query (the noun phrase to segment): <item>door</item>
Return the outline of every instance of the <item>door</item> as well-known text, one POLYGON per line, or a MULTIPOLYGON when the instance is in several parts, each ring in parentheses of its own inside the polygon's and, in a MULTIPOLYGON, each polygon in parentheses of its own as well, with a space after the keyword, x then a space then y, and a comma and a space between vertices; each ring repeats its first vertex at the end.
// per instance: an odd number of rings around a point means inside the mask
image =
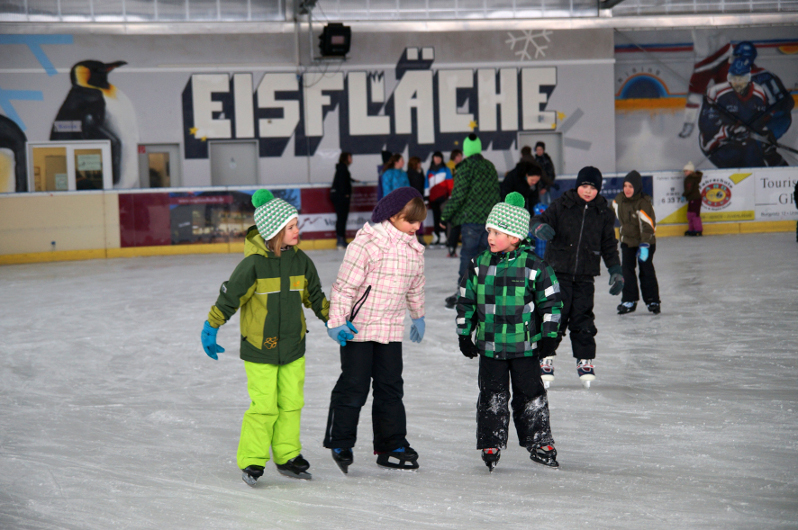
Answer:
POLYGON ((110 141, 75 141, 73 142, 27 143, 30 164, 28 169, 29 191, 62 191, 112 189, 113 183, 110 141))
POLYGON ((155 188, 180 187, 182 182, 180 158, 180 146, 176 144, 150 144, 138 146, 139 160, 140 188, 155 188))
POLYGON ((545 152, 548 153, 552 160, 556 175, 566 174, 562 153, 562 137, 561 133, 553 132, 522 132, 518 134, 518 145, 519 151, 525 146, 529 146, 532 150, 534 155, 535 149, 535 145, 539 140, 545 143, 545 152))
POLYGON ((216 186, 232 186, 257 185, 257 172, 258 150, 257 142, 253 141, 236 142, 218 141, 209 142, 211 169, 211 185, 216 186))

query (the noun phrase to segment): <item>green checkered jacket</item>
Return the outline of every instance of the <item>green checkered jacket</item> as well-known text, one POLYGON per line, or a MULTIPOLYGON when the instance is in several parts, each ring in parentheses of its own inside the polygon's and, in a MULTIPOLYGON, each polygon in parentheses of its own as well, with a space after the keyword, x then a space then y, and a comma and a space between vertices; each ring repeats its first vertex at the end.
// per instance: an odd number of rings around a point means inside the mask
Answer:
POLYGON ((474 154, 457 165, 452 194, 442 210, 442 220, 451 223, 456 226, 467 223, 485 224, 493 206, 501 200, 497 171, 492 163, 484 158, 481 154, 474 154))
POLYGON ((457 335, 469 336, 476 329, 475 343, 484 356, 502 360, 536 355, 537 342, 543 337, 555 338, 558 331, 562 305, 558 281, 552 269, 531 250, 529 242, 525 239, 515 251, 499 254, 487 250, 474 258, 469 265, 468 274, 462 279, 457 305, 457 335))

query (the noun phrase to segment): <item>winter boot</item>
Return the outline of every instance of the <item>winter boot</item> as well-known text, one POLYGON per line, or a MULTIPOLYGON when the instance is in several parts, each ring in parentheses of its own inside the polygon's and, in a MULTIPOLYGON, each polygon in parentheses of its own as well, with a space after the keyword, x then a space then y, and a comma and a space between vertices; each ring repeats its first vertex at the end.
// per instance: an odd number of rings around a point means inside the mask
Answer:
POLYGON ((651 313, 656 314, 660 314, 660 303, 654 302, 647 304, 647 308, 651 313))
POLYGON ((633 312, 636 310, 637 302, 623 302, 617 306, 617 314, 625 314, 633 312))
POLYGON ((703 234, 703 232, 702 231, 698 231, 693 234, 697 236, 702 236, 703 234))
POLYGON ((689 230, 684 233, 684 236, 690 236, 688 237, 696 236, 697 234, 697 232, 689 230))
POLYGON ((535 447, 528 447, 528 451, 530 452, 530 459, 535 462, 551 467, 558 468, 559 464, 556 460, 557 452, 553 445, 547 445, 549 444, 535 447))
POLYGON ((448 247, 448 252, 447 257, 453 258, 457 258, 458 257, 456 249, 456 247, 448 247))
POLYGON ((310 465, 301 455, 301 454, 283 464, 276 464, 278 472, 288 477, 308 480, 312 478, 311 474, 307 472, 310 466, 310 465))
POLYGON ((455 294, 445 299, 445 308, 450 310, 454 310, 458 299, 459 293, 455 293, 455 294))
POLYGON ((596 376, 594 370, 594 365, 592 359, 579 359, 577 362, 577 369, 578 375, 583 386, 587 389, 589 389, 592 381, 596 380, 596 376))
POLYGON ((338 250, 345 250, 347 246, 347 244, 345 238, 338 237, 337 239, 337 243, 336 245, 338 250))
POLYGON ((251 465, 242 470, 242 478, 249 486, 254 487, 258 479, 263 475, 264 471, 264 466, 251 465))
POLYGON ((553 357, 546 357, 540 360, 541 379, 543 382, 544 388, 548 389, 552 381, 553 383, 554 378, 553 357))
POLYGON ((417 460, 419 455, 415 450, 408 446, 406 447, 401 447, 395 450, 388 452, 379 453, 375 451, 377 455, 377 464, 382 467, 393 469, 414 470, 420 468, 417 460))
POLYGON ((491 473, 496 466, 501 456, 501 452, 499 448, 487 448, 482 450, 482 458, 491 473))
POLYGON ((337 448, 331 450, 332 455, 333 459, 338 466, 344 474, 348 474, 348 468, 353 462, 353 453, 351 449, 347 448, 337 448))

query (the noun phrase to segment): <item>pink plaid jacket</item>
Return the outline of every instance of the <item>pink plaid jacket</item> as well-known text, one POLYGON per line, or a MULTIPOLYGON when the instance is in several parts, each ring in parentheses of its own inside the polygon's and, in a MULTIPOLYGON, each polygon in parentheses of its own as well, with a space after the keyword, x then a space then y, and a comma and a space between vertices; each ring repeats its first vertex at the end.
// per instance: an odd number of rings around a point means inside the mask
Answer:
POLYGON ((405 310, 409 308, 412 319, 424 316, 424 247, 412 236, 399 231, 388 220, 378 224, 367 223, 358 232, 355 238, 348 246, 336 280, 332 286, 328 327, 333 328, 344 324, 355 303, 362 296, 370 284, 371 290, 368 297, 353 321, 354 326, 358 331, 353 340, 359 342, 373 341, 386 344, 390 342, 401 342, 403 338, 405 310))

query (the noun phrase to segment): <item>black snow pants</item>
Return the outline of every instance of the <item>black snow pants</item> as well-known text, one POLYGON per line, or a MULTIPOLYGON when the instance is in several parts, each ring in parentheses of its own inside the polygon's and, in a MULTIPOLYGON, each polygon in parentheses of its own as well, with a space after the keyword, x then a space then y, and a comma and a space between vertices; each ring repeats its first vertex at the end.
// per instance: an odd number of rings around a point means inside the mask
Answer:
POLYGON ((642 291, 643 302, 647 305, 655 302, 660 304, 658 285, 653 260, 656 245, 651 245, 649 249, 649 257, 644 263, 637 260, 638 247, 631 247, 622 242, 621 246, 622 264, 624 283, 622 298, 622 302, 637 302, 640 298, 640 293, 638 289, 638 284, 636 272, 636 266, 639 262, 639 273, 640 288, 642 291))
POLYGON ((558 335, 556 339, 545 339, 541 341, 541 356, 547 356, 556 355, 556 350, 564 336, 567 327, 570 332, 570 338, 572 345, 573 357, 577 359, 594 359, 596 355, 596 345, 594 337, 598 333, 594 323, 595 317, 593 312, 595 287, 593 276, 578 276, 556 273, 559 282, 561 299, 563 304, 558 335))
POLYGON ((479 374, 478 378, 480 391, 477 406, 477 449, 492 448, 505 448, 507 444, 510 414, 508 407, 510 400, 510 378, 512 382, 512 400, 511 404, 513 419, 520 445, 526 447, 535 447, 554 443, 550 427, 547 394, 542 382, 538 357, 525 357, 506 360, 498 360, 480 355, 479 374))
POLYGON ((373 447, 375 452, 389 452, 409 445, 406 439, 406 417, 403 403, 402 354, 402 342, 384 344, 373 342, 348 342, 340 351, 342 372, 332 392, 327 425, 323 446, 329 448, 351 448, 355 446, 360 411, 367 400, 369 389, 373 383, 372 421, 373 425, 373 447))
POLYGON ((340 239, 346 239, 346 226, 350 210, 350 198, 339 198, 332 201, 336 215, 336 237, 340 239))

